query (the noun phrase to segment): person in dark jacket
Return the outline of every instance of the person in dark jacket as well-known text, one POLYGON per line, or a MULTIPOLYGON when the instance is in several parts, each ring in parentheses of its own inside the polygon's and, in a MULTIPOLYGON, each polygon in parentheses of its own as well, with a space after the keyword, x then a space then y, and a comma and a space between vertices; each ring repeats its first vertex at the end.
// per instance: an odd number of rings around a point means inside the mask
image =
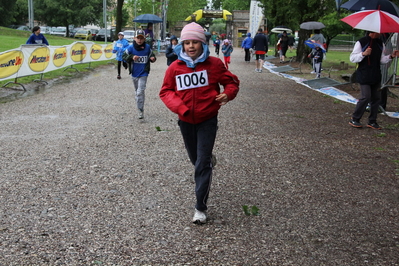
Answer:
POLYGON ((286 31, 283 31, 283 33, 280 39, 281 54, 280 57, 280 63, 284 63, 285 61, 286 53, 288 49, 289 43, 289 38, 286 31))
POLYGON ((265 56, 268 50, 268 40, 264 33, 262 28, 259 28, 257 33, 253 40, 253 50, 255 51, 256 59, 256 67, 255 72, 261 73, 263 67, 265 56))
POLYGON ((316 78, 320 78, 321 77, 322 63, 324 55, 324 53, 321 47, 317 46, 316 47, 316 48, 311 51, 310 58, 312 59, 313 63, 314 71, 316 74, 316 78))
POLYGON ((47 40, 43 34, 41 34, 41 30, 39 26, 36 26, 32 28, 32 33, 28 39, 26 43, 27 44, 44 44, 49 45, 48 41, 47 40))
POLYGON ((239 91, 239 81, 236 75, 227 70, 220 59, 209 55, 210 54, 203 29, 199 24, 192 22, 184 27, 181 33, 181 43, 175 48, 178 59, 167 68, 159 95, 166 106, 179 117, 178 123, 190 161, 195 167, 194 175, 196 200, 195 211, 193 219, 193 223, 206 223, 207 202, 212 179, 213 168, 216 162, 212 153, 218 127, 218 112, 221 107, 234 99, 239 91))
POLYGON ((377 124, 377 117, 380 101, 381 94, 379 89, 381 85, 381 81, 382 77, 381 72, 380 65, 388 63, 395 57, 399 55, 398 49, 387 55, 384 54, 385 46, 381 40, 380 33, 370 32, 367 36, 363 37, 356 42, 353 50, 350 56, 350 61, 353 63, 358 63, 358 67, 356 71, 356 78, 358 83, 360 84, 361 96, 357 103, 351 119, 349 122, 350 125, 357 128, 362 128, 360 121, 369 103, 370 103, 370 113, 367 127, 378 130, 382 128, 377 124))
POLYGON ((167 58, 167 64, 168 66, 175 61, 178 57, 175 52, 174 49, 178 43, 178 40, 176 36, 174 35, 173 34, 170 38, 170 44, 167 48, 165 54, 167 58))

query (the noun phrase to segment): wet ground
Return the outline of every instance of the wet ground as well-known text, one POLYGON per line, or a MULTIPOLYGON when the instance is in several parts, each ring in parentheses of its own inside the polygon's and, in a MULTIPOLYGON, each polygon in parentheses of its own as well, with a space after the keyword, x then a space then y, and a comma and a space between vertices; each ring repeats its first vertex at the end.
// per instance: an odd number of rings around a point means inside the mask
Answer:
POLYGON ((241 49, 235 49, 230 68, 241 80, 240 92, 235 100, 222 107, 219 116, 219 129, 214 152, 219 161, 215 168, 209 203, 208 224, 201 226, 192 224, 194 196, 193 168, 187 157, 177 124, 176 115, 167 110, 158 96, 167 62, 163 56, 154 64, 147 85, 144 121, 137 119, 132 82, 125 71, 117 81, 115 67, 107 65, 71 82, 54 84, 42 93, 0 104, 0 264, 11 265, 296 265, 399 265, 399 160, 397 119, 379 116, 383 130, 356 129, 349 126, 348 121, 354 105, 336 101, 293 81, 268 72, 256 73, 254 63, 246 64, 241 49), (245 213, 242 206, 257 207, 258 213, 245 213))

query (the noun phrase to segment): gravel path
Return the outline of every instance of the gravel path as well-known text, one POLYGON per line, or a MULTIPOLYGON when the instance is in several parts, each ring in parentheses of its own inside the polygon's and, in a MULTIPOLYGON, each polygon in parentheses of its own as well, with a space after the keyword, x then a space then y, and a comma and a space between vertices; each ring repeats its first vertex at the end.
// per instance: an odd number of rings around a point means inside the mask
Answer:
POLYGON ((231 70, 242 80, 238 98, 222 107, 219 117, 219 130, 215 150, 218 159, 209 202, 209 222, 202 226, 192 224, 194 197, 193 168, 187 157, 177 124, 177 116, 165 108, 158 95, 166 65, 165 57, 161 54, 152 68, 146 92, 145 120, 137 120, 132 81, 124 72, 121 80, 116 80, 116 71, 112 65, 94 70, 85 77, 66 83, 55 84, 43 93, 0 105, 0 265, 399 265, 399 165, 397 120, 380 116, 379 123, 388 128, 381 131, 351 128, 347 122, 355 105, 341 103, 289 80, 267 72, 254 73, 254 64, 248 65, 243 62, 244 55, 237 47, 232 56, 231 70), (242 205, 258 207, 260 215, 245 215, 242 205))

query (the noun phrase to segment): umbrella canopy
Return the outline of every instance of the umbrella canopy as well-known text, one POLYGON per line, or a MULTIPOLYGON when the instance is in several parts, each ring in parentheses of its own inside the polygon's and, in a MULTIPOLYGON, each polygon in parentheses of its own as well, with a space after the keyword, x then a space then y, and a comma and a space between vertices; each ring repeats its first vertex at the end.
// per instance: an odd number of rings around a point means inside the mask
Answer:
POLYGON ((133 22, 142 23, 160 23, 164 21, 159 17, 153 14, 142 14, 133 19, 133 22))
POLYGON ((372 10, 381 10, 387 12, 396 16, 399 16, 399 8, 397 5, 390 1, 386 0, 350 0, 339 7, 353 11, 372 10))
POLYGON ((324 53, 326 52, 325 48, 319 43, 314 42, 310 40, 306 40, 304 43, 309 47, 312 49, 316 49, 316 47, 317 47, 321 48, 324 53))
POLYGON ((301 24, 300 23, 300 27, 301 29, 310 30, 318 30, 326 27, 325 26, 323 23, 315 21, 308 21, 310 22, 305 22, 301 24))
POLYGON ((274 33, 283 33, 283 31, 286 31, 288 33, 292 33, 292 30, 284 26, 278 26, 276 27, 271 29, 271 32, 274 33))
POLYGON ((363 10, 365 11, 360 11, 350 15, 340 20, 356 29, 360 29, 373 32, 380 33, 386 33, 399 32, 399 18, 393 15, 383 11, 377 10, 363 10))

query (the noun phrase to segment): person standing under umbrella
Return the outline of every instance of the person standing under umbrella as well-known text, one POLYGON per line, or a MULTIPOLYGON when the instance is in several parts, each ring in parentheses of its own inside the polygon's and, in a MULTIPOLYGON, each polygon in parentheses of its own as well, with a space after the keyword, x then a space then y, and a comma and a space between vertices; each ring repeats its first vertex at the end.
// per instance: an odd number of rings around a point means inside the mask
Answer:
POLYGON ((289 37, 288 39, 287 32, 285 31, 283 31, 283 33, 280 39, 281 54, 280 57, 280 63, 284 63, 285 62, 286 52, 288 49, 289 37))
POLYGON ((380 33, 373 32, 369 32, 367 36, 363 37, 356 42, 353 50, 350 56, 350 61, 353 63, 358 63, 358 67, 356 71, 356 81, 360 84, 361 96, 357 103, 351 119, 349 122, 350 125, 357 128, 362 128, 360 121, 369 103, 370 103, 370 115, 369 115, 367 127, 379 130, 381 129, 377 122, 377 117, 380 101, 381 93, 379 89, 381 85, 381 80, 382 78, 380 66, 382 64, 386 64, 399 55, 399 51, 397 50, 393 51, 392 54, 384 55, 385 46, 380 38, 380 33))

